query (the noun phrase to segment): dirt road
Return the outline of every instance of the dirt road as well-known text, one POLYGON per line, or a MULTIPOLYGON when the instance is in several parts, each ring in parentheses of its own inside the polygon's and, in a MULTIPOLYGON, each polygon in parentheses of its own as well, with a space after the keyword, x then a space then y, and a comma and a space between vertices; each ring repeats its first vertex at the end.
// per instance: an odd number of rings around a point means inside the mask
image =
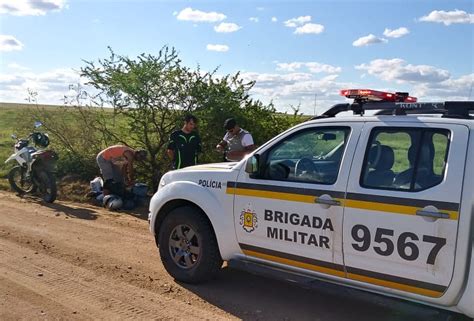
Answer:
POLYGON ((217 280, 208 284, 197 286, 176 283, 166 272, 161 264, 154 241, 148 230, 146 214, 114 213, 93 206, 59 201, 51 205, 40 204, 33 199, 22 199, 10 193, 0 192, 0 320, 71 320, 168 319, 210 320, 223 319, 268 320, 446 320, 446 314, 441 311, 423 308, 417 305, 380 299, 340 287, 322 287, 315 289, 307 289, 285 282, 273 280, 224 267, 217 280))

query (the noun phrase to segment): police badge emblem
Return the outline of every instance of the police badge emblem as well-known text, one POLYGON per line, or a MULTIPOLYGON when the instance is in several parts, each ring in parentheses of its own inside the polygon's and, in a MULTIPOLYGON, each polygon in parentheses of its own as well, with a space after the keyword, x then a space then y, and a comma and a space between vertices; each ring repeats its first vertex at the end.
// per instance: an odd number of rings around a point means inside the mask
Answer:
POLYGON ((250 233, 251 232, 255 230, 258 226, 258 221, 257 216, 255 212, 249 209, 246 209, 241 212, 240 219, 240 223, 245 231, 250 233))

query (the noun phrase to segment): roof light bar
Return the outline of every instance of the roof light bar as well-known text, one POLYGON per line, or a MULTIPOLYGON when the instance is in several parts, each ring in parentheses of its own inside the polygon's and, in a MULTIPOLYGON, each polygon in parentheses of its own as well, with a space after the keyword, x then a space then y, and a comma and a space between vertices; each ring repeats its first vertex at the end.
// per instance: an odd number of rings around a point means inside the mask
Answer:
POLYGON ((379 91, 368 89, 345 89, 340 91, 340 95, 344 96, 348 98, 354 99, 357 101, 373 101, 396 102, 417 102, 417 97, 411 97, 408 93, 400 92, 392 93, 379 91))
POLYGON ((411 97, 408 93, 400 92, 393 93, 377 91, 368 89, 345 89, 340 91, 340 95, 354 99, 353 103, 344 103, 335 105, 321 115, 312 117, 311 120, 333 117, 342 112, 351 111, 357 115, 364 115, 365 111, 370 110, 379 110, 374 115, 396 115, 419 114, 434 114, 432 113, 442 114, 442 117, 453 118, 474 119, 474 101, 457 101, 435 102, 417 102, 417 97, 411 97))

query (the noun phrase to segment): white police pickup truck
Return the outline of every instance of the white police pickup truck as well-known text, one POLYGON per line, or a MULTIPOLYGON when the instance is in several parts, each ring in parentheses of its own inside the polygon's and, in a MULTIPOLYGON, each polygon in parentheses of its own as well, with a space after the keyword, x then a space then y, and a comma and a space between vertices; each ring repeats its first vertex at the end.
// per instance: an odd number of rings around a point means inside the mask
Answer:
POLYGON ((340 91, 342 95, 354 99, 354 103, 338 104, 320 116, 289 129, 271 140, 240 162, 195 166, 168 173, 161 178, 159 189, 151 200, 149 219, 151 232, 155 237, 164 266, 175 279, 185 282, 199 283, 212 278, 221 267, 223 261, 247 262, 291 274, 320 279, 390 296, 418 302, 458 312, 474 318, 474 135, 473 102, 420 103, 405 93, 390 93, 357 89, 340 91), (339 112, 352 111, 354 116, 335 117, 339 112), (380 110, 371 116, 364 116, 366 110, 380 110))

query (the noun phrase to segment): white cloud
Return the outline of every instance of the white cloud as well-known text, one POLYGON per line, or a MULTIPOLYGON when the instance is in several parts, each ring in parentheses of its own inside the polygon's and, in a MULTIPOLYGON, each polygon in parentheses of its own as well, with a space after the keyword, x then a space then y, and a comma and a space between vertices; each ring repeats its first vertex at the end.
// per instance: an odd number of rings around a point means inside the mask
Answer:
POLYGON ((259 99, 266 103, 273 101, 278 110, 283 111, 291 111, 290 106, 302 105, 300 111, 306 114, 313 114, 315 109, 314 102, 315 93, 317 96, 317 104, 316 113, 320 113, 326 110, 331 106, 341 101, 341 97, 338 95, 341 88, 357 87, 357 85, 339 82, 337 80, 337 75, 329 75, 320 79, 316 79, 312 73, 288 73, 284 74, 274 73, 266 73, 246 72, 241 75, 245 81, 250 81, 255 80, 256 82, 250 93, 254 98, 259 99))
POLYGON ((334 87, 337 76, 335 75, 329 75, 331 76, 324 77, 320 79, 315 79, 304 81, 299 81, 287 86, 285 86, 281 92, 281 95, 285 96, 298 95, 308 95, 312 96, 316 93, 322 96, 327 93, 338 93, 338 89, 331 90, 329 89, 334 87))
POLYGON ((43 104, 62 104, 64 95, 69 94, 69 86, 72 84, 85 83, 85 79, 81 79, 78 73, 71 69, 63 68, 51 70, 43 73, 35 73, 30 71, 20 70, 28 68, 24 67, 20 68, 16 68, 10 72, 8 76, 0 76, 0 96, 4 102, 15 102, 19 103, 24 102, 28 94, 28 90, 32 90, 38 92, 38 103, 43 104))
POLYGON ((211 51, 222 52, 226 52, 230 49, 229 48, 227 45, 215 44, 209 44, 206 46, 207 50, 211 51))
POLYGON ((238 25, 234 23, 225 23, 223 22, 216 26, 214 26, 214 30, 219 33, 230 33, 235 32, 242 28, 238 25))
POLYGON ((41 16, 46 14, 52 11, 60 11, 66 7, 66 0, 4 0, 0 0, 0 14, 9 14, 17 16, 24 16, 28 15, 41 16))
POLYGON ((333 74, 334 73, 340 73, 342 69, 340 68, 342 67, 335 67, 331 65, 318 63, 316 62, 310 62, 306 63, 306 65, 311 72, 314 73, 323 73, 321 72, 333 74))
POLYGON ((277 65, 277 70, 284 71, 292 72, 298 70, 296 69, 300 69, 306 63, 300 62, 292 62, 290 63, 276 63, 277 65))
MULTIPOLYGON (((310 23, 309 23, 311 20, 311 16, 298 16, 300 17, 290 19, 286 21, 283 22, 286 27, 295 28, 294 34, 318 34, 323 32, 324 30, 324 26, 320 24, 310 23)), ((276 18, 273 20, 273 17, 272 20, 273 21, 276 21, 276 18)))
POLYGON ((6 86, 17 85, 21 84, 21 80, 17 77, 13 75, 0 74, 0 91, 3 86, 6 86))
POLYGON ((474 15, 461 10, 457 10, 451 11, 436 10, 425 16, 424 16, 419 19, 420 21, 442 23, 447 26, 458 23, 459 24, 474 24, 474 15))
POLYGON ((272 17, 271 20, 272 22, 276 22, 279 20, 275 17, 272 17))
POLYGON ((306 23, 311 21, 311 16, 298 16, 300 17, 290 19, 284 22, 284 24, 286 27, 290 27, 294 28, 298 26, 300 26, 306 23))
POLYGON ((324 26, 320 24, 308 23, 298 28, 297 27, 294 33, 297 34, 319 34, 323 32, 324 30, 324 26))
POLYGON ((383 35, 390 38, 399 38, 409 33, 409 31, 408 29, 404 27, 400 27, 400 28, 392 30, 387 28, 384 31, 383 35))
POLYGON ((438 83, 434 83, 414 84, 413 91, 413 95, 424 98, 421 100, 428 101, 438 101, 461 100, 473 99, 471 89, 471 87, 474 83, 474 73, 469 74, 461 76, 458 78, 450 78, 438 83))
POLYGON ((9 35, 0 35, 0 52, 5 52, 18 50, 22 50, 22 49, 24 45, 18 40, 13 36, 9 35))
POLYGON ((179 20, 185 21, 202 22, 216 22, 221 21, 227 18, 223 13, 213 12, 204 12, 199 10, 195 10, 189 7, 182 10, 178 13, 177 18, 179 20))
POLYGON ((29 70, 29 68, 18 64, 16 63, 11 63, 6 66, 9 68, 15 70, 19 70, 24 71, 29 70))
POLYGON ((247 81, 256 81, 260 87, 271 87, 291 84, 295 82, 310 80, 312 77, 312 75, 308 73, 290 73, 286 74, 266 73, 248 72, 244 72, 246 73, 242 73, 242 78, 247 81))
MULTIPOLYGON (((467 100, 469 93, 470 87, 474 82, 474 73, 452 78, 447 71, 429 66, 417 66, 409 64, 399 58, 385 61, 378 60, 357 69, 367 70, 367 74, 375 75, 379 78, 390 82, 389 86, 384 86, 376 82, 371 82, 367 79, 362 80, 363 83, 357 83, 340 81, 337 74, 330 74, 323 77, 318 77, 314 74, 301 72, 279 73, 267 73, 247 72, 240 74, 245 81, 256 81, 255 85, 250 92, 253 98, 262 100, 266 104, 272 100, 278 111, 291 111, 290 106, 301 106, 300 112, 310 115, 314 113, 315 105, 315 94, 317 98, 316 114, 320 114, 335 104, 347 101, 338 94, 342 88, 363 88, 367 87, 384 91, 407 91, 413 96, 418 97, 420 101, 467 100)), ((304 67, 306 63, 288 63, 293 65, 293 70, 304 67)))
POLYGON ((281 71, 285 71, 292 72, 305 67, 312 73, 322 73, 335 74, 341 72, 341 67, 336 67, 331 65, 314 62, 292 62, 290 63, 277 63, 277 70, 281 71))
POLYGON ((256 81, 255 85, 250 92, 253 98, 261 100, 265 103, 273 102, 278 111, 292 111, 290 106, 301 106, 300 111, 306 114, 321 113, 335 104, 344 102, 345 98, 339 96, 339 91, 343 88, 363 88, 367 87, 384 91, 407 91, 413 96, 418 97, 420 101, 467 100, 469 93, 470 87, 474 82, 474 73, 453 78, 448 71, 431 66, 410 64, 399 58, 393 59, 380 59, 374 60, 369 63, 356 66, 356 69, 364 71, 366 79, 360 80, 364 83, 346 82, 339 80, 340 67, 314 62, 294 62, 284 63, 275 61, 279 73, 268 73, 246 72, 240 75, 247 81, 256 81), (372 81, 367 78, 368 74, 389 82, 388 86, 381 85, 380 81, 372 81), (317 72, 328 73, 322 77, 318 77, 317 72), (298 72, 306 68, 311 72, 298 72), (315 109, 315 94, 316 95, 317 105, 315 109))
POLYGON ((386 81, 401 83, 432 83, 441 82, 450 79, 450 73, 446 70, 427 65, 416 65, 408 64, 403 59, 397 58, 392 59, 376 59, 367 64, 363 64, 355 66, 356 69, 365 71, 369 74, 386 81))
POLYGON ((259 22, 259 18, 257 17, 250 17, 249 20, 256 23, 259 22))
POLYGON ((366 46, 373 44, 381 43, 385 43, 388 41, 387 40, 383 38, 379 38, 373 35, 374 34, 370 34, 367 36, 365 36, 358 39, 353 42, 353 46, 357 47, 366 46))
POLYGON ((256 9, 259 11, 262 11, 266 8, 262 7, 257 7, 256 9))

